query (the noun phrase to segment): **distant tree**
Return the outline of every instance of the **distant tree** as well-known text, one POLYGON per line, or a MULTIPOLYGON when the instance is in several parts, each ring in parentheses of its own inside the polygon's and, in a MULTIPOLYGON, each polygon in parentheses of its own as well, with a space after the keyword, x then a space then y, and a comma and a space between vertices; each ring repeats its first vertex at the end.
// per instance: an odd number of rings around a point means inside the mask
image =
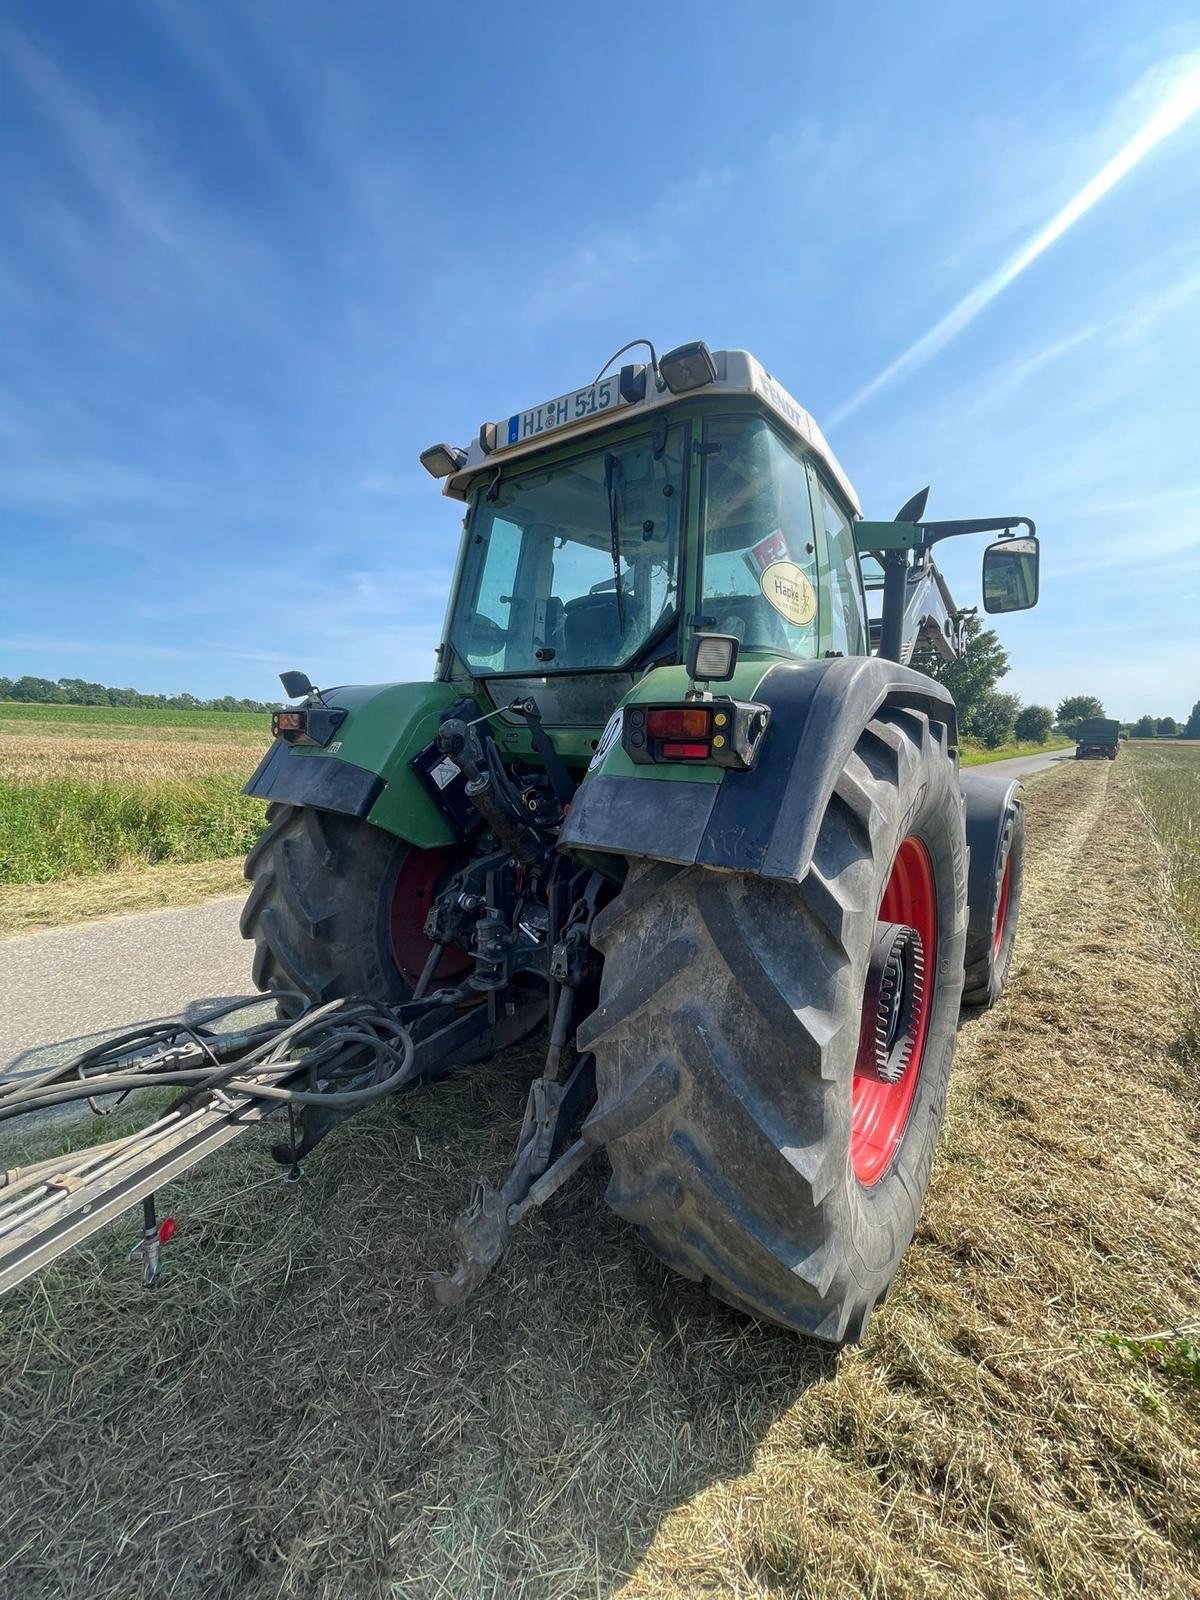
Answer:
POLYGON ((972 713, 970 732, 989 749, 996 749, 1011 740, 1020 703, 1017 696, 989 690, 977 701, 972 713))
POLYGON ((1179 736, 1190 739, 1200 739, 1200 699, 1193 706, 1186 722, 1179 736))
POLYGON ((1144 714, 1134 723, 1131 732, 1133 738, 1154 738, 1157 734, 1157 719, 1149 714, 1144 714))
POLYGON ((1053 714, 1049 707, 1032 704, 1020 709, 1015 722, 1015 733, 1018 740, 1044 743, 1048 737, 1053 723, 1053 714))
POLYGON ((983 698, 1008 671, 1009 658, 995 631, 984 627, 978 617, 968 617, 965 627, 963 654, 953 662, 946 662, 931 652, 914 659, 914 665, 947 687, 956 702, 961 732, 975 734, 972 724, 975 709, 983 698))
POLYGON ((1173 717, 1168 715, 1157 720, 1157 736, 1161 738, 1168 737, 1174 737, 1178 733, 1179 725, 1173 717))
POLYGON ((1089 695, 1074 695, 1066 697, 1060 701, 1055 714, 1057 726, 1069 735, 1073 735, 1079 723, 1087 719, 1104 717, 1105 713, 1102 703, 1097 697, 1089 695))
POLYGON ((187 693, 174 696, 144 693, 131 688, 113 688, 76 678, 61 678, 56 681, 26 675, 16 679, 0 676, 0 700, 63 705, 110 706, 122 708, 235 710, 265 713, 273 709, 273 704, 245 698, 238 699, 228 695, 206 701, 187 693))

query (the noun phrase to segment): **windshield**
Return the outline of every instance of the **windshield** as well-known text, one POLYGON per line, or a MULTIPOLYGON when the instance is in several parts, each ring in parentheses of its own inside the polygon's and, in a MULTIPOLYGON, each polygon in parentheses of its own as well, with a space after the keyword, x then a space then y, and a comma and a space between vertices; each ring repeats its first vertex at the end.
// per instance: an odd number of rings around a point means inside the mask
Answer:
POLYGON ((681 519, 685 516, 684 471, 688 428, 680 423, 666 431, 665 446, 656 453, 651 435, 585 453, 557 464, 500 478, 493 497, 481 490, 469 521, 467 554, 451 627, 451 643, 474 673, 515 673, 623 667, 665 629, 676 613, 681 519))

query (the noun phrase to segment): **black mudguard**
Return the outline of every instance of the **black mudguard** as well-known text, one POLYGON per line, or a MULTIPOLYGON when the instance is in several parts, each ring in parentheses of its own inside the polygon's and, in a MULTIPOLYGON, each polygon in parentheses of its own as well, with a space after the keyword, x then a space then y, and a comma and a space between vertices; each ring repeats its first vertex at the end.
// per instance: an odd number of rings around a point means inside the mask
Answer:
POLYGON ((272 801, 365 817, 384 788, 384 779, 352 763, 331 757, 316 760, 298 755, 281 740, 276 739, 242 790, 244 794, 272 801))
POLYGON ((821 823, 836 783, 866 724, 884 704, 914 708, 945 727, 948 746, 957 744, 956 710, 947 689, 922 673, 881 658, 841 657, 772 667, 759 685, 754 699, 771 707, 771 719, 752 772, 725 771, 721 783, 665 782, 596 772, 581 785, 559 839, 562 845, 755 874, 767 878, 796 881, 808 871, 821 823))
POLYGON ((990 775, 985 772, 968 771, 961 774, 960 783, 964 799, 964 813, 968 853, 968 931, 966 963, 968 967, 988 954, 992 944, 997 882, 1008 821, 1019 802, 1020 780, 990 775))

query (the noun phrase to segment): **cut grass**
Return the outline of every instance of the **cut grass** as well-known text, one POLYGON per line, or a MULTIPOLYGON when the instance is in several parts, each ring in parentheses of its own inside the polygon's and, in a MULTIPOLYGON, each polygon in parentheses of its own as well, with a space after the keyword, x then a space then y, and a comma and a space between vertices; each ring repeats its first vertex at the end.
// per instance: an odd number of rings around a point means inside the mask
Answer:
POLYGON ((513 1051, 336 1130, 295 1187, 278 1183, 258 1132, 170 1191, 180 1225, 160 1290, 144 1295, 125 1257, 138 1229, 134 1216, 0 1302, 0 1378, 6 1398, 0 1441, 0 1587, 27 1600, 356 1599, 551 1600, 620 1594, 636 1600, 862 1600, 1192 1600, 1197 1591, 1200 1413, 1190 1379, 1143 1338, 1199 1317, 1194 1072, 1179 1046, 1187 1021, 1160 853, 1132 796, 1132 763, 1062 764, 1029 786, 1030 857, 1012 987, 1001 1007, 963 1028, 938 1162, 917 1238, 864 1346, 837 1356, 723 1307, 658 1265, 601 1202, 604 1174, 592 1169, 519 1233, 492 1278, 459 1315, 432 1310, 421 1278, 447 1259, 451 1223, 473 1171, 504 1172, 540 1050, 513 1051))
POLYGON ((196 904, 221 896, 246 894, 242 855, 197 863, 185 862, 117 869, 39 884, 0 885, 0 938, 26 934, 70 923, 135 912, 196 904))

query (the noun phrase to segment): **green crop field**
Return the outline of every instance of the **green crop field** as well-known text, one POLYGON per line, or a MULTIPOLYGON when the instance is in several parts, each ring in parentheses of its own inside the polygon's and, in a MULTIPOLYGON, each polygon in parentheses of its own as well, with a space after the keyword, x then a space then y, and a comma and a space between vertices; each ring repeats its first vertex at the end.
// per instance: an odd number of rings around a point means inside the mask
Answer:
MULTIPOLYGON (((49 706, 0 703, 0 900, 0 930, 28 925, 23 890, 42 885, 85 885, 83 899, 92 913, 97 909, 94 883, 97 876, 169 864, 202 863, 242 856, 262 825, 263 805, 239 793, 269 740, 266 717, 256 714, 49 706)), ((69 920, 75 901, 68 891, 50 920, 69 920)))
POLYGON ((73 736, 166 739, 182 738, 261 741, 268 737, 268 718, 265 713, 173 710, 41 704, 0 701, 0 738, 62 734, 73 736))

